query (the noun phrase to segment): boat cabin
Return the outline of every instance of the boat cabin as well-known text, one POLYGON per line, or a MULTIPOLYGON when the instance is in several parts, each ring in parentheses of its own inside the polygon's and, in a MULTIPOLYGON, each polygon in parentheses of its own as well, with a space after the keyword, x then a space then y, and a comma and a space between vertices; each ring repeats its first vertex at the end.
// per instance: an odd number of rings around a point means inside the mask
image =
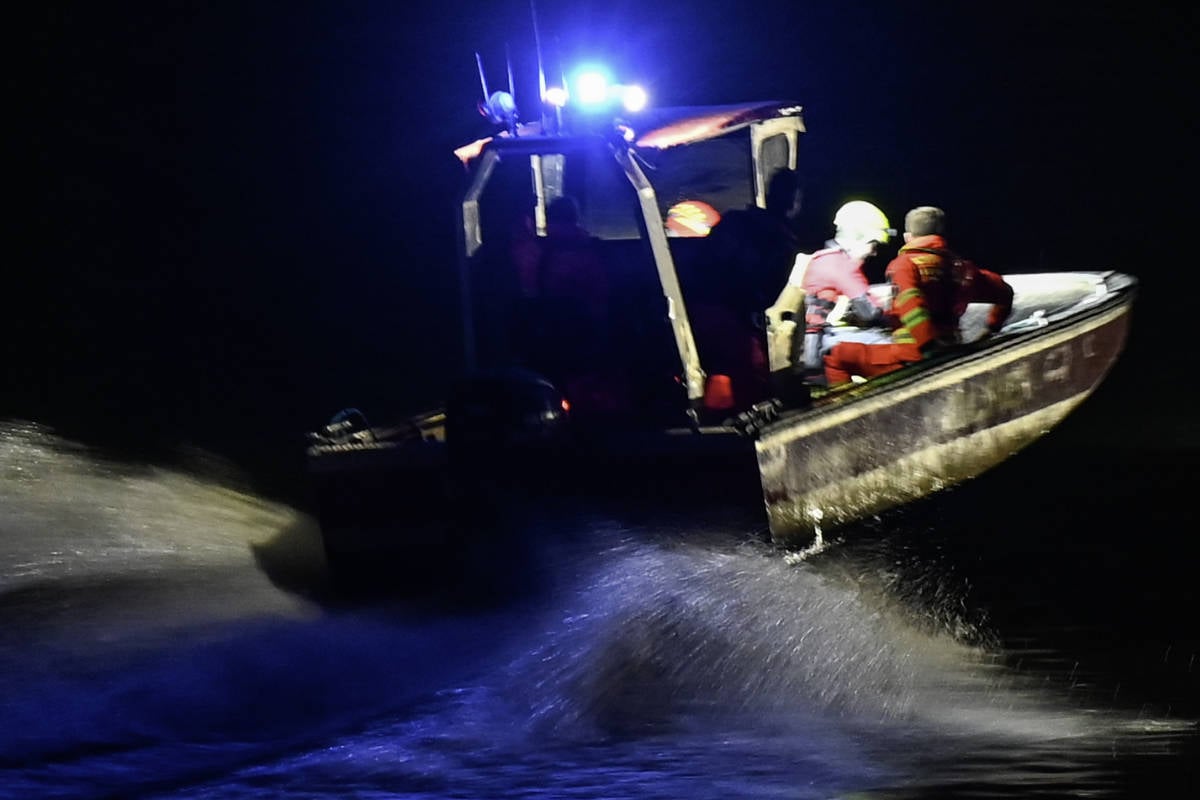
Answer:
POLYGON ((733 105, 653 109, 602 124, 581 125, 577 132, 546 134, 544 123, 515 127, 457 150, 468 176, 459 215, 464 361, 468 372, 522 364, 551 377, 580 412, 591 408, 673 416, 700 409, 707 389, 712 392, 706 360, 719 354, 698 335, 691 311, 700 293, 704 269, 714 269, 708 232, 731 212, 766 208, 769 183, 779 170, 796 170, 800 134, 805 130, 800 106, 785 101, 733 105), (566 282, 547 275, 549 253, 560 254, 554 212, 566 202, 577 217, 566 282))

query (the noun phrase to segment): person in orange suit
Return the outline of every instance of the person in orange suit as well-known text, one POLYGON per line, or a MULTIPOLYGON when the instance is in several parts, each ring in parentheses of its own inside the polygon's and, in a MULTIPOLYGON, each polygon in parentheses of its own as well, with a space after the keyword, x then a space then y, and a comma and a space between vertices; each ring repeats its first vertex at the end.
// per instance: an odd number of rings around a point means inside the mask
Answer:
POLYGON ((998 332, 1012 311, 1013 289, 1000 275, 982 268, 954 253, 944 238, 945 214, 939 207, 921 206, 912 209, 905 216, 904 244, 885 271, 893 290, 892 307, 884 317, 884 325, 891 329, 891 341, 879 343, 847 341, 836 344, 824 358, 825 376, 830 387, 851 382, 853 377, 869 378, 889 373, 961 341, 959 322, 969 303, 992 304, 987 321, 988 333, 998 332))

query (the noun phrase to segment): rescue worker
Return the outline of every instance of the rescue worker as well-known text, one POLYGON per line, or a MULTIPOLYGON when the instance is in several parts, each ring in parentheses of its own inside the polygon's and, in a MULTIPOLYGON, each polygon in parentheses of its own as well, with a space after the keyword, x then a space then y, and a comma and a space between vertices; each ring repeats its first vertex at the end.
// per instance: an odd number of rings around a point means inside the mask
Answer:
POLYGON ((786 312, 794 313, 803 303, 804 329, 802 351, 799 357, 806 382, 819 383, 824 381, 823 357, 837 341, 847 338, 876 342, 889 340, 887 331, 878 328, 883 322, 883 302, 870 292, 870 284, 863 270, 864 262, 876 253, 878 245, 888 243, 895 234, 885 214, 872 203, 854 199, 840 207, 834 216, 835 236, 825 247, 809 256, 798 256, 783 292, 768 311, 768 322, 773 327, 778 326, 786 312))
POLYGON ((538 271, 540 294, 563 307, 578 318, 579 322, 593 329, 602 330, 607 327, 609 310, 609 283, 605 267, 598 253, 596 239, 580 224, 578 204, 572 196, 560 196, 549 202, 546 212, 546 235, 542 242, 538 271))
POLYGON ((939 207, 922 206, 911 209, 905 216, 904 244, 885 272, 893 291, 892 308, 883 320, 891 329, 890 342, 841 341, 834 345, 824 359, 826 380, 830 386, 849 383, 854 375, 869 378, 888 373, 961 341, 959 322, 970 302, 992 304, 987 321, 988 334, 999 331, 1012 310, 1013 288, 998 274, 981 268, 950 250, 944 237, 945 215, 939 207))
POLYGON ((611 347, 610 281, 595 238, 581 223, 578 203, 572 196, 558 196, 546 206, 546 237, 534 239, 535 249, 522 251, 523 261, 518 261, 524 300, 518 323, 521 327, 520 343, 525 364, 551 380, 569 399, 577 413, 614 411, 627 405, 625 383, 611 347))
POLYGON ((792 229, 802 204, 802 189, 796 171, 782 167, 773 173, 767 185, 765 209, 755 205, 727 212, 706 237, 701 257, 687 277, 689 292, 688 312, 700 357, 711 377, 722 377, 721 389, 705 396, 704 405, 715 413, 747 408, 771 395, 763 311, 792 264, 800 245, 792 229))
POLYGON ((746 318, 761 329, 763 312, 786 276, 800 247, 794 228, 801 208, 803 196, 798 174, 793 170, 782 167, 773 173, 767 187, 765 208, 752 204, 745 208, 727 211, 705 239, 705 251, 700 262, 693 294, 708 298, 727 306, 735 313, 746 318))

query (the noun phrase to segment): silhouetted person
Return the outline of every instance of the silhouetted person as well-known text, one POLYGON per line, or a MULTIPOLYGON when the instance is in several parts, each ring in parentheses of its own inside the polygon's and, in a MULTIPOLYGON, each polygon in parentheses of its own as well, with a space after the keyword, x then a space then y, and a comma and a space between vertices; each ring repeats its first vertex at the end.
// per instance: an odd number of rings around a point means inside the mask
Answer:
POLYGON ((786 281, 800 246, 793 227, 801 206, 801 192, 796 171, 784 168, 776 171, 769 180, 765 208, 754 205, 726 212, 712 229, 706 241, 707 254, 703 261, 705 292, 717 295, 737 312, 758 317, 775 298, 781 285, 786 281))
POLYGON ((727 375, 732 389, 732 400, 723 393, 705 398, 712 411, 743 409, 766 398, 770 393, 764 313, 792 268, 799 245, 792 227, 800 206, 801 196, 797 173, 789 169, 779 169, 769 182, 765 208, 754 206, 727 212, 712 229, 705 243, 705 251, 688 285, 688 310, 701 363, 709 376, 727 375))
POLYGON ((610 345, 610 288, 606 267, 599 253, 597 241, 579 222, 579 208, 573 197, 561 196, 547 204, 545 237, 533 239, 537 246, 532 249, 528 238, 514 240, 514 258, 524 299, 517 322, 520 331, 521 349, 528 366, 546 376, 563 391, 578 412, 603 411, 622 402, 619 397, 623 390, 610 345))

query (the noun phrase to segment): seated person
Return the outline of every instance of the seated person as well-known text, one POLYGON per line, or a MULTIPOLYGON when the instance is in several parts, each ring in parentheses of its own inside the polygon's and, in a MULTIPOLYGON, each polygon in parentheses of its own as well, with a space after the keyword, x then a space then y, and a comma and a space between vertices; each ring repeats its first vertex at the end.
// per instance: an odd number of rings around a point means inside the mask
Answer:
POLYGON ((835 234, 825 247, 809 256, 799 256, 786 285, 776 302, 767 312, 769 326, 777 329, 785 312, 793 312, 803 303, 804 335, 801 348, 791 343, 792 349, 801 352, 773 359, 777 365, 799 361, 807 381, 820 384, 824 380, 823 358, 839 339, 848 338, 860 341, 887 341, 887 333, 874 327, 882 324, 885 303, 872 292, 863 268, 866 259, 874 255, 878 245, 887 243, 895 231, 890 228, 887 217, 876 206, 856 199, 843 205, 834 216, 835 234))
POLYGON ((919 361, 940 349, 961 342, 959 323, 969 303, 992 303, 987 323, 989 332, 999 331, 1012 310, 1013 289, 1001 276, 960 257, 948 248, 944 235, 944 211, 931 205, 911 209, 905 216, 904 245, 887 267, 886 275, 893 288, 893 308, 882 318, 890 336, 882 341, 843 339, 837 341, 824 358, 824 372, 829 386, 849 383, 854 377, 867 378, 885 374, 919 361))

